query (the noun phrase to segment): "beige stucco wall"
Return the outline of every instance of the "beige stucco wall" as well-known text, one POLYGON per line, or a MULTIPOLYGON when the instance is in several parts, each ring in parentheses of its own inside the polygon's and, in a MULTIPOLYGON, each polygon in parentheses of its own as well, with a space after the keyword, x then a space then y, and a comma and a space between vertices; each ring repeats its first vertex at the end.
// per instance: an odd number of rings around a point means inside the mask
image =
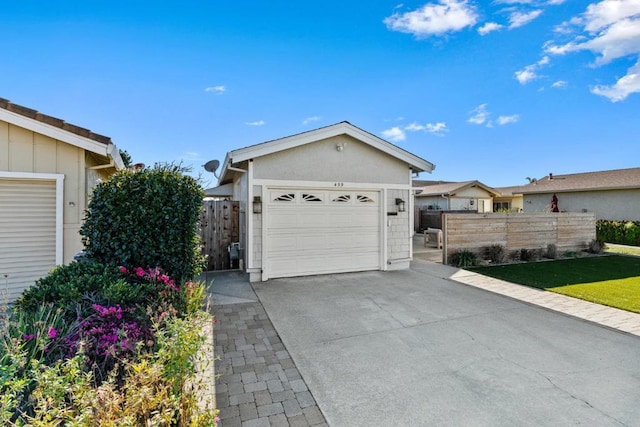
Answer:
MULTIPOLYGON (((74 146, 5 122, 0 120, 0 170, 11 172, 42 173, 64 174, 63 215, 63 263, 73 261, 73 256, 82 249, 81 239, 78 233, 83 217, 83 212, 87 203, 87 193, 89 189, 87 185, 86 167, 94 163, 93 159, 89 158, 87 163, 84 150, 74 146)), ((91 177, 93 181, 104 175, 104 171, 92 171, 91 177)))
POLYGON ((363 183, 407 184, 409 175, 407 164, 349 136, 341 135, 258 158, 254 160, 254 178, 295 181, 322 181, 329 182, 333 181, 363 183), (336 150, 337 144, 343 144, 343 151, 336 150))
MULTIPOLYGON (((561 212, 591 212, 595 213, 597 219, 614 220, 625 220, 640 221, 640 189, 632 190, 619 190, 597 191, 565 193, 557 193, 558 201, 558 205, 561 212)), ((531 195, 524 195, 524 212, 544 212, 549 210, 551 202, 552 194, 529 194, 531 195)))

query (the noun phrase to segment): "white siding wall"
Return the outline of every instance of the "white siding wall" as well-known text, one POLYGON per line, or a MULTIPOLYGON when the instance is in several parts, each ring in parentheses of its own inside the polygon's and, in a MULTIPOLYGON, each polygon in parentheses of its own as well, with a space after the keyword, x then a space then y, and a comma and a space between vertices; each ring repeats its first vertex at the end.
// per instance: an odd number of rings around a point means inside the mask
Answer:
POLYGON ((407 260, 411 254, 410 249, 412 233, 410 229, 410 209, 409 198, 410 194, 409 190, 388 190, 387 195, 387 213, 397 213, 397 215, 386 215, 387 225, 387 239, 388 269, 394 269, 399 265, 406 266, 407 260), (405 201, 405 212, 397 212, 396 197, 405 201))
MULTIPOLYGON (((255 214, 251 213, 254 219, 253 224, 253 248, 252 246, 253 254, 253 268, 258 269, 262 269, 262 231, 263 227, 262 222, 263 217, 262 214, 255 214)), ((254 196, 259 196, 263 199, 263 203, 267 202, 263 196, 262 186, 254 185, 254 196)))

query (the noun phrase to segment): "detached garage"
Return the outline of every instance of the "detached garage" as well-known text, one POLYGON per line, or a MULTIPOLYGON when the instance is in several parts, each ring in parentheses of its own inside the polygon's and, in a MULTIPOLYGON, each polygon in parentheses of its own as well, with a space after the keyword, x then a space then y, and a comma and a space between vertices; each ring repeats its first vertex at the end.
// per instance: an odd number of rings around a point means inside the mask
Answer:
POLYGON ((0 301, 13 301, 28 287, 58 264, 69 263, 82 248, 79 230, 88 196, 98 179, 106 177, 124 166, 116 147, 109 138, 0 98, 0 301))
POLYGON ((415 173, 434 170, 433 164, 346 122, 229 152, 224 162, 218 185, 232 185, 233 199, 240 202, 240 249, 243 266, 250 275, 251 281, 263 281, 273 278, 360 271, 407 268, 412 257, 413 217, 412 178, 415 173))

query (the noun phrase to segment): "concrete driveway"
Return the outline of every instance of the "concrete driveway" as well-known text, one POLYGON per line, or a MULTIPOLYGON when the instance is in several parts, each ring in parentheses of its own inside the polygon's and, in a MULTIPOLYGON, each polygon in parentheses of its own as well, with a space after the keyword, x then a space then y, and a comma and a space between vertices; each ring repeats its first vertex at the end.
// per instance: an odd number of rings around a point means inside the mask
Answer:
POLYGON ((286 347, 331 426, 369 426, 373 425, 416 426, 438 425, 509 426, 517 425, 546 426, 588 425, 607 426, 640 426, 640 338, 447 280, 456 269, 416 260, 411 270, 392 272, 372 272, 274 280, 253 286, 286 347))

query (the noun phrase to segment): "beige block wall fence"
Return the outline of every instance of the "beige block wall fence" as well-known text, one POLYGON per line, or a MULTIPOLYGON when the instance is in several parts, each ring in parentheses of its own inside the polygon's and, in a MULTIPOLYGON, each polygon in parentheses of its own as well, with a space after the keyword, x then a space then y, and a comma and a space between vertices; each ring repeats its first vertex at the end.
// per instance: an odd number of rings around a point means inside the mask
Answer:
POLYGON ((443 263, 447 263, 449 257, 454 251, 467 249, 481 254, 483 249, 494 244, 501 244, 509 252, 521 249, 546 249, 548 244, 556 244, 558 251, 567 251, 584 249, 590 241, 596 238, 595 217, 594 213, 518 213, 510 214, 493 213, 476 215, 460 214, 443 214, 443 231, 444 235, 443 250, 443 263))

